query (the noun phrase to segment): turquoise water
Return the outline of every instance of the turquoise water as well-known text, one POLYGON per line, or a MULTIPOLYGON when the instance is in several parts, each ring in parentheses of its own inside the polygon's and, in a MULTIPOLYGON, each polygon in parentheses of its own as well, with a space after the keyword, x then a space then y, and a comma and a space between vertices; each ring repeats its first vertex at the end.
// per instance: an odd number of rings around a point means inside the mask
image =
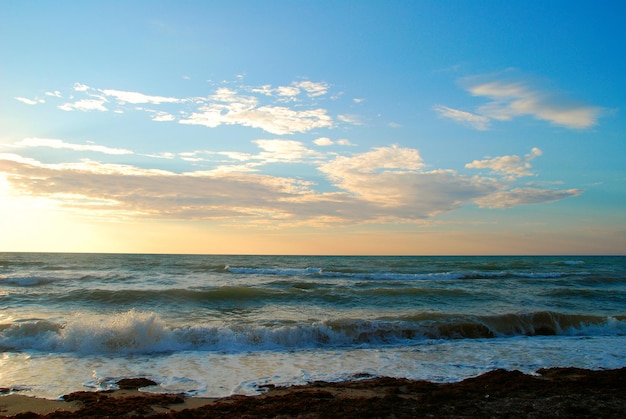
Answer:
POLYGON ((183 392, 203 396, 221 396, 234 393, 253 394, 261 384, 296 384, 318 379, 341 380, 369 374, 447 381, 455 381, 496 368, 520 369, 528 373, 549 366, 574 366, 597 369, 626 366, 626 257, 335 257, 69 254, 0 253, 0 387, 15 387, 25 394, 54 398, 71 391, 110 388, 119 377, 146 376, 162 384, 147 391, 183 392))

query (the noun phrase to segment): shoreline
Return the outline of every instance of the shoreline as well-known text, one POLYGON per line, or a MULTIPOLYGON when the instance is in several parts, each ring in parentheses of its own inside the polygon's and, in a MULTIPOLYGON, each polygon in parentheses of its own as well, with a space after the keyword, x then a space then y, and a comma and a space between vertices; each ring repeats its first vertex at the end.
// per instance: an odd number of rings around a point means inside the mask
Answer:
POLYGON ((0 418, 27 418, 136 417, 166 418, 279 417, 287 418, 352 417, 470 417, 626 417, 626 367, 612 370, 591 370, 568 367, 543 369, 532 375, 514 371, 496 370, 455 383, 435 383, 427 381, 382 377, 340 382, 314 382, 300 386, 283 387, 267 386, 263 394, 252 396, 235 395, 222 398, 199 398, 173 394, 158 394, 139 392, 139 388, 156 383, 143 379, 119 380, 120 390, 94 392, 80 391, 64 396, 64 400, 50 400, 15 394, 0 396, 0 418))

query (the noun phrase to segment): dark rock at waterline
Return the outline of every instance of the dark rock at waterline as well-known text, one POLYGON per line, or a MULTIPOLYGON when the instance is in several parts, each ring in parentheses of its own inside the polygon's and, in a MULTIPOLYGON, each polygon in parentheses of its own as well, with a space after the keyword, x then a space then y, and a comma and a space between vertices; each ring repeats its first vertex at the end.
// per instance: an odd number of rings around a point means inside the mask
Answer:
POLYGON ((146 378, 126 378, 120 380, 116 382, 120 389, 136 389, 149 386, 158 385, 158 383, 146 378))

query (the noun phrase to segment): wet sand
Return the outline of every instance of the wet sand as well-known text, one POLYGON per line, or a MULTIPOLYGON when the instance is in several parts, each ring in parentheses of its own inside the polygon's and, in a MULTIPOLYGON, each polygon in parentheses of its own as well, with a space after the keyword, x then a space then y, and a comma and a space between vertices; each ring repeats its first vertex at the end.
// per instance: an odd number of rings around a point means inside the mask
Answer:
POLYGON ((217 399, 184 397, 180 395, 141 393, 137 388, 151 384, 144 379, 120 380, 120 390, 108 392, 77 392, 64 396, 64 401, 39 399, 13 394, 0 396, 0 417, 31 418, 139 417, 164 418, 349 418, 357 417, 376 418, 407 418, 424 417, 445 418, 468 417, 476 418, 505 417, 550 418, 554 417, 617 418, 626 417, 626 368, 614 370, 594 371, 573 368, 554 368, 538 371, 538 375, 526 375, 516 371, 497 370, 456 383, 438 383, 390 378, 365 378, 353 381, 337 383, 315 382, 304 386, 282 387, 266 387, 263 394, 256 396, 234 396, 217 399))

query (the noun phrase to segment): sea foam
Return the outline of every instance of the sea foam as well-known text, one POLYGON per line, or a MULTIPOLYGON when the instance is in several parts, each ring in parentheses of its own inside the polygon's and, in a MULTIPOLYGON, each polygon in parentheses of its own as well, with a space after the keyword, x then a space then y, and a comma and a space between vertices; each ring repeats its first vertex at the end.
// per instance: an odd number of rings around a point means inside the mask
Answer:
POLYGON ((626 336, 626 318, 566 315, 550 312, 488 316, 444 316, 426 313, 419 316, 393 319, 367 320, 346 318, 295 324, 291 322, 262 325, 232 324, 199 324, 183 326, 170 326, 156 313, 131 310, 107 316, 77 313, 72 319, 62 324, 41 320, 17 322, 0 326, 0 348, 23 351, 30 350, 50 352, 133 354, 168 353, 188 350, 229 352, 342 347, 374 347, 401 344, 417 344, 433 340, 485 339, 545 335, 582 336, 626 336))

